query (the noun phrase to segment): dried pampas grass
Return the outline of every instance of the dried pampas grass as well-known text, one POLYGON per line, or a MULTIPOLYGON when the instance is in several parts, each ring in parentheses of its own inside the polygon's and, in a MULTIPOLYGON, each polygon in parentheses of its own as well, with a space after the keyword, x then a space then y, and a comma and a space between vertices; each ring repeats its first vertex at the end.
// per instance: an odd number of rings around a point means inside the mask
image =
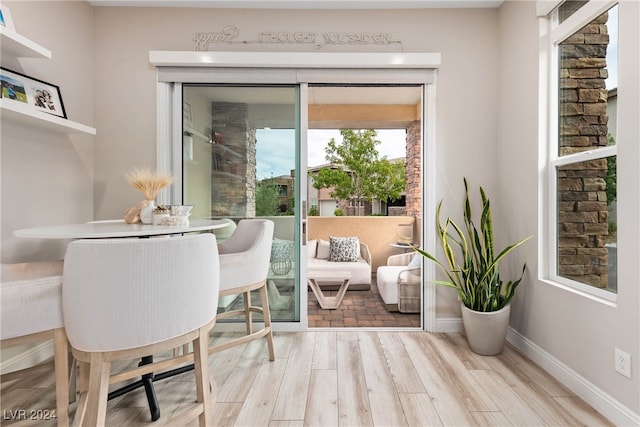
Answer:
POLYGON ((173 182, 173 178, 171 175, 163 174, 158 174, 147 169, 134 169, 125 176, 132 188, 143 193, 146 200, 155 200, 158 192, 163 188, 168 186, 173 182))

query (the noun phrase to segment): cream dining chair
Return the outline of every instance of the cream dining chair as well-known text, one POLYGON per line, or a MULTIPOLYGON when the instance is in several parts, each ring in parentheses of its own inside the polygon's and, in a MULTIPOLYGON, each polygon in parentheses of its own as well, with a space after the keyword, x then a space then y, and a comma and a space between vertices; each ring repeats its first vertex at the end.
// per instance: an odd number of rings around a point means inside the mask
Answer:
POLYGON ((218 245, 220 256, 220 296, 242 294, 243 300, 243 307, 218 314, 217 319, 229 318, 244 315, 246 324, 246 335, 229 341, 214 345, 209 348, 210 354, 243 344, 266 336, 268 347, 269 357, 271 361, 275 360, 271 323, 271 319, 266 282, 268 272, 270 265, 270 258, 274 227, 273 221, 262 219, 243 219, 238 222, 237 227, 231 236, 218 245), (263 314, 264 327, 257 331, 253 331, 253 313, 263 314), (260 306, 253 305, 250 293, 258 289, 260 296, 260 306))
MULTIPOLYGON (((196 407, 185 409, 191 414, 198 414, 200 426, 208 425, 214 400, 209 390, 208 347, 208 333, 215 323, 218 296, 219 276, 218 252, 215 237, 210 233, 159 239, 111 239, 77 240, 69 244, 65 258, 62 299, 64 320, 73 353, 81 365, 80 399, 73 424, 94 426, 105 424, 109 383, 119 382, 193 361, 195 366, 197 400, 196 407), (193 353, 167 358, 126 371, 111 374, 111 361, 136 359, 171 350, 189 342, 193 343, 193 353), (88 385, 83 376, 88 364, 88 385)), ((184 411, 166 422, 182 426, 185 415, 184 411)))
MULTIPOLYGON (((63 321, 61 295, 63 261, 52 261, 48 262, 33 262, 10 264, 2 264, 0 275, 1 279, 0 292, 0 344, 3 349, 32 342, 53 339, 56 398, 56 408, 57 426, 67 426, 69 422, 69 400, 75 400, 75 376, 69 369, 68 346, 63 321), (69 380, 71 374, 72 388, 69 380)), ((2 374, 2 382, 18 378, 23 374, 24 370, 2 374)))

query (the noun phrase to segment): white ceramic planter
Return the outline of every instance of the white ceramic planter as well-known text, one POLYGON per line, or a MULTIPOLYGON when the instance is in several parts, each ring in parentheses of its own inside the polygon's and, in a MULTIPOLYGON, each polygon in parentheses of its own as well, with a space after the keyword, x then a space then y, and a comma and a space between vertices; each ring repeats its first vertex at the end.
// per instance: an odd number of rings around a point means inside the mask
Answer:
POLYGON ((464 327, 468 342, 471 349, 474 353, 487 356, 500 354, 503 349, 509 324, 510 314, 510 303, 500 310, 493 312, 479 312, 468 309, 464 304, 460 303, 464 327))

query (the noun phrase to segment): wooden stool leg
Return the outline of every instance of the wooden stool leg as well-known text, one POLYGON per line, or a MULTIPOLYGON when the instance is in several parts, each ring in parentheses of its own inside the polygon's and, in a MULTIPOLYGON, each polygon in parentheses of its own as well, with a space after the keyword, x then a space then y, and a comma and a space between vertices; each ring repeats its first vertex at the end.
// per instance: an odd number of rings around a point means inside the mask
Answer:
MULTIPOLYGON (((69 377, 68 375, 69 387, 68 393, 69 397, 69 402, 72 403, 76 401, 77 397, 77 378, 78 378, 77 374, 77 370, 78 366, 77 367, 76 361, 71 352, 68 352, 69 359, 68 364, 68 369, 69 377)), ((68 341, 66 346, 69 346, 68 341)))
POLYGON ((78 388, 80 393, 88 391, 89 385, 89 373, 90 367, 89 363, 80 361, 78 360, 79 371, 78 388))
POLYGON ((69 356, 67 344, 67 338, 63 328, 58 328, 53 331, 55 380, 56 396, 57 425, 65 427, 69 425, 69 377, 68 372, 69 356))
POLYGON ((244 303, 245 311, 246 325, 247 335, 249 335, 253 333, 252 317, 251 306, 251 293, 252 292, 248 291, 244 293, 244 303))
POLYGON ((78 367, 78 400, 72 426, 76 427, 85 425, 85 421, 87 398, 87 394, 89 387, 89 373, 90 367, 89 363, 82 361, 75 357, 78 367))
POLYGON ((72 427, 80 427, 85 425, 86 406, 87 400, 87 390, 79 394, 78 402, 73 420, 72 427))
POLYGON ((87 406, 85 418, 86 425, 97 426, 104 426, 106 419, 106 412, 108 395, 109 379, 111 363, 104 360, 104 355, 101 353, 92 353, 91 357, 89 377, 89 387, 87 395, 87 406))
POLYGON ((212 407, 211 394, 209 390, 208 347, 208 329, 202 327, 199 332, 199 337, 193 343, 195 376, 197 396, 197 402, 202 404, 202 412, 199 416, 199 423, 200 427, 204 427, 208 426, 208 422, 212 413, 212 407))
POLYGON ((263 286, 259 289, 262 305, 264 322, 268 332, 266 336, 268 345, 269 357, 270 362, 275 360, 275 356, 273 340, 271 325, 271 318, 266 282, 265 282, 263 286))

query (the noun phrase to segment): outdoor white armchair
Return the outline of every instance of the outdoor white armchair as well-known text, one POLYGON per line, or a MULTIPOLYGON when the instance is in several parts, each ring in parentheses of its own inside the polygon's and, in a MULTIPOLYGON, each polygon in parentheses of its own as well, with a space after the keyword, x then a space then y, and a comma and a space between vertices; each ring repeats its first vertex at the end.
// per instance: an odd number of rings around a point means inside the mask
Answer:
POLYGON ((389 256, 386 265, 378 267, 376 278, 378 290, 389 311, 398 311, 404 313, 420 313, 421 289, 421 256, 412 252, 389 256))

